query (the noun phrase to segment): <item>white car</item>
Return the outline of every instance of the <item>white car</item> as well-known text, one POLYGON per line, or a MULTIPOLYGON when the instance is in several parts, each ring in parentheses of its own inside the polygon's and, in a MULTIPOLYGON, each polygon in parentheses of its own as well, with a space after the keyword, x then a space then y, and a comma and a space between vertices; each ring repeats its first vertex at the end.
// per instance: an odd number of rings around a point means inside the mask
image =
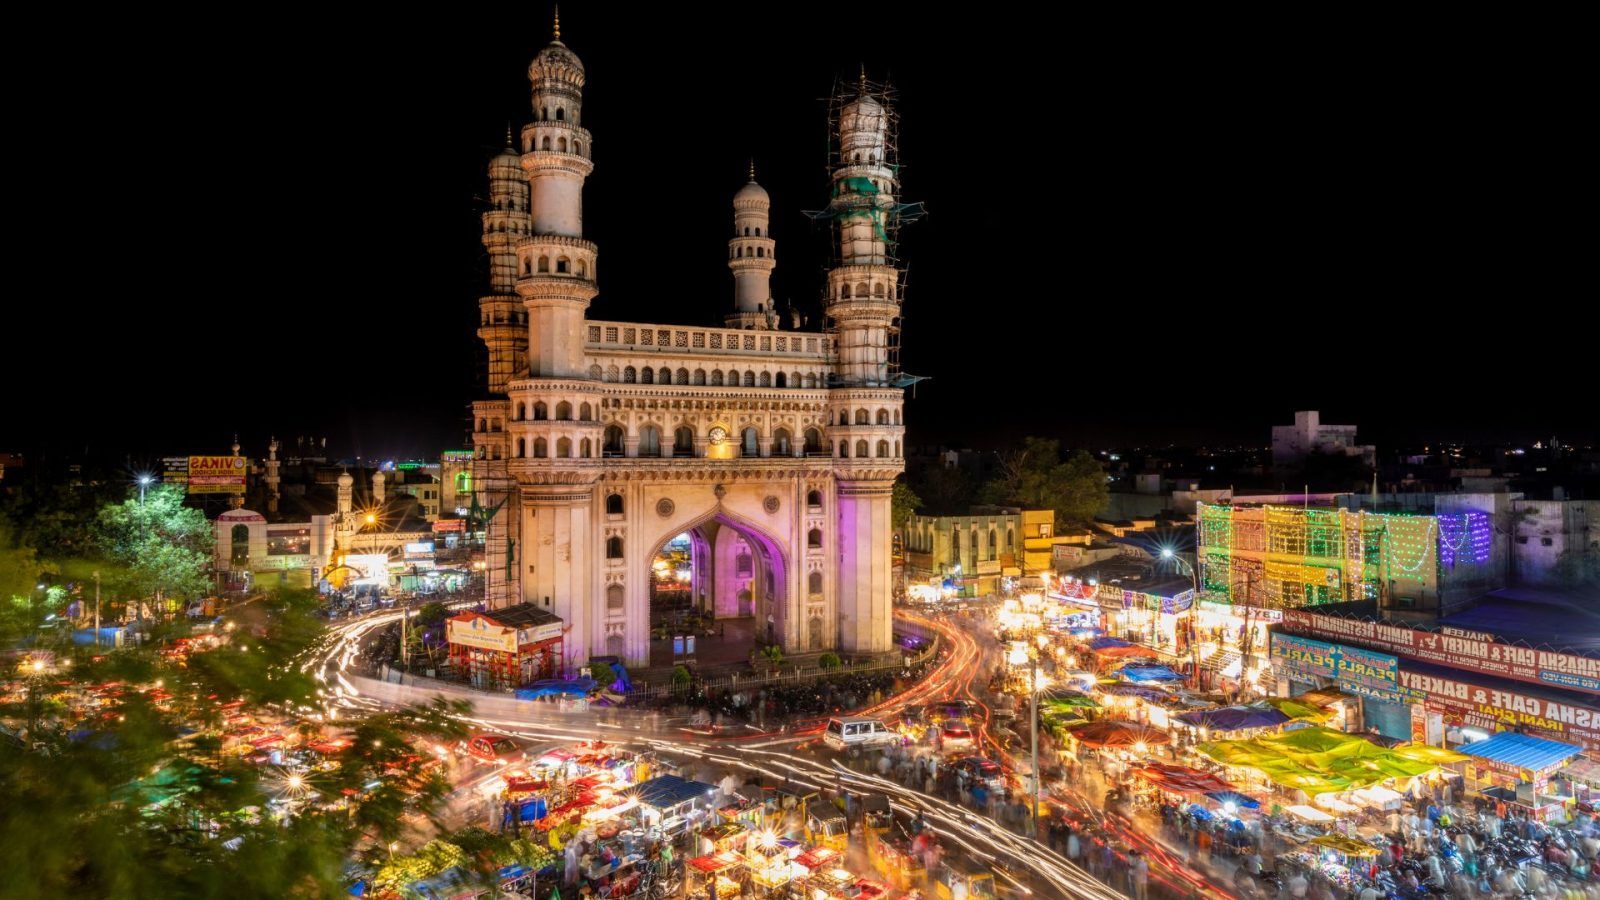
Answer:
POLYGON ((876 719, 859 717, 830 718, 824 733, 824 743, 828 746, 836 749, 887 746, 900 741, 900 735, 887 727, 884 723, 876 719))

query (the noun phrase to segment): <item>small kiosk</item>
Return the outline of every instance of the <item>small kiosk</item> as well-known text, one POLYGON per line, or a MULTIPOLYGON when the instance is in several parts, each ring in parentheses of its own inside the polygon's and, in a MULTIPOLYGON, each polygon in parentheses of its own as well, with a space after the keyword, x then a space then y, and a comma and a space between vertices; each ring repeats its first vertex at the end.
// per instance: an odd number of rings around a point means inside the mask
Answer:
POLYGON ((450 660, 454 672, 467 678, 474 686, 492 689, 509 689, 556 676, 562 656, 563 621, 558 617, 528 602, 486 612, 465 611, 448 619, 446 635, 450 660))

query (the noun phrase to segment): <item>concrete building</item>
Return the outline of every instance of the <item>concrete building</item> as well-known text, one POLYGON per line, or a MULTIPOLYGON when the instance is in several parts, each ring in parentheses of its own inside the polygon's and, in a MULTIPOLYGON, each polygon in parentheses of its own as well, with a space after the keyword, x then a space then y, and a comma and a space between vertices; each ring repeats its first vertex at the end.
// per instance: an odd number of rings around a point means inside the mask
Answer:
POLYGON ((1005 507, 974 507, 968 516, 912 516, 902 533, 906 551, 906 575, 909 582, 926 583, 932 580, 951 579, 964 596, 984 596, 1000 592, 1003 577, 1019 578, 1051 571, 1055 546, 1088 543, 1088 533, 1055 534, 1055 510, 1027 510, 1005 507))
POLYGON ((484 214, 484 243, 492 258, 490 294, 480 300, 480 335, 488 347, 488 397, 475 403, 473 487, 490 520, 486 544, 487 590, 492 608, 530 602, 564 621, 563 666, 571 671, 591 656, 615 655, 634 665, 649 664, 653 562, 676 536, 690 534, 695 561, 694 603, 708 613, 748 612, 789 654, 830 649, 861 654, 891 650, 891 489, 903 465, 902 382, 892 359, 903 280, 892 255, 896 219, 902 214, 891 108, 882 89, 863 81, 835 100, 830 218, 837 241, 837 263, 827 276, 826 331, 778 331, 765 280, 775 264, 767 194, 753 179, 734 195, 730 267, 735 272, 735 303, 726 328, 593 320, 587 312, 598 292, 598 246, 583 237, 583 183, 594 167, 583 108, 584 66, 559 35, 529 65, 534 119, 489 166, 491 209, 484 214))
POLYGON ((1372 445, 1360 445, 1356 443, 1357 425, 1331 425, 1321 423, 1319 411, 1297 411, 1294 415, 1294 425, 1272 426, 1272 452, 1274 467, 1292 467, 1301 463, 1311 453, 1360 457, 1368 466, 1376 463, 1376 448, 1372 445))

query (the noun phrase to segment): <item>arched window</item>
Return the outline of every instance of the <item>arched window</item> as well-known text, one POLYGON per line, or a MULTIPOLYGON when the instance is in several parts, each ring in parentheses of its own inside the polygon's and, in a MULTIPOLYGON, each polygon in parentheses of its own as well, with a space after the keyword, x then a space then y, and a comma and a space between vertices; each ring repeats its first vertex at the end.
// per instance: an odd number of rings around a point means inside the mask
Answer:
POLYGON ((846 410, 840 410, 838 425, 843 426, 849 425, 849 412, 846 410))
POLYGON ((541 143, 541 150, 546 151, 550 151, 552 147, 551 137, 547 136, 543 136, 541 143))
POLYGON ((590 421, 592 417, 592 409, 591 404, 587 402, 583 402, 580 406, 579 411, 579 421, 590 421))
POLYGON ((699 386, 704 386, 707 382, 707 373, 702 369, 697 368, 693 374, 692 384, 699 386))
POLYGON ((882 425, 889 425, 889 414, 887 409, 880 409, 877 412, 877 424, 882 425))
POLYGON ((606 593, 607 611, 622 611, 625 605, 625 593, 624 588, 620 585, 615 584, 608 586, 606 593))
POLYGON ((807 389, 813 389, 817 387, 816 377, 814 373, 807 373, 804 377, 804 387, 807 389))
POLYGON ((849 449, 850 445, 847 440, 841 440, 839 444, 839 458, 849 458, 850 454, 849 449))
POLYGON ((811 528, 808 533, 807 544, 809 548, 819 549, 823 546, 822 531, 817 528, 811 528))
POLYGON ((870 424, 870 417, 868 411, 863 408, 858 408, 855 414, 855 424, 860 425, 865 425, 870 424))
POLYGON ((749 552, 740 551, 735 558, 735 575, 747 577, 753 575, 753 559, 749 552))
POLYGON ((893 424, 898 425, 902 425, 901 414, 901 410, 895 409, 893 415, 893 424))
POLYGON ((825 644, 824 631, 824 620, 819 616, 812 616, 809 622, 810 649, 815 650, 819 650, 823 649, 825 644))
POLYGON ((744 372, 742 377, 743 381, 743 386, 749 387, 755 385, 755 373, 751 371, 744 372))
POLYGON ((635 383, 637 380, 637 372, 635 368, 631 366, 624 367, 622 378, 623 378, 623 383, 635 383))
POLYGON ((691 427, 681 426, 675 430, 674 437, 673 452, 675 456, 691 456, 694 451, 694 433, 691 427))
POLYGON ((805 450, 806 454, 819 454, 823 452, 821 446, 822 435, 820 430, 816 428, 807 428, 804 434, 805 450))
POLYGON ((533 416, 534 420, 542 421, 548 419, 548 406, 542 401, 538 401, 534 404, 533 411, 533 416))
POLYGON ((764 249, 766 248, 757 246, 756 251, 756 256, 759 258, 764 258, 765 254, 764 249))
POLYGON ((523 274, 532 274, 532 261, 529 257, 522 260, 522 270, 523 274))
POLYGON ((571 458, 572 452, 572 443, 570 438, 562 437, 557 440, 557 458, 571 458))
POLYGON ((683 367, 676 370, 674 383, 681 385, 685 385, 689 384, 689 371, 683 367))
POLYGON ((865 298, 869 296, 870 292, 868 284, 862 281, 855 286, 855 293, 857 298, 865 298))
POLYGON ((758 382, 760 387, 771 387, 772 383, 771 374, 764 371, 760 373, 758 382))
POLYGON ((789 386, 797 389, 802 387, 802 376, 798 371, 790 374, 788 381, 789 386))
POLYGON ((751 236, 751 230, 749 226, 744 226, 743 236, 751 236))
POLYGON ((571 404, 566 401, 560 401, 556 407, 556 420, 561 421, 570 421, 572 412, 571 404))
POLYGON ((743 258, 743 253, 744 247, 740 246, 735 249, 735 258, 743 258))
POLYGON ((781 371, 776 374, 774 380, 774 387, 783 388, 788 386, 787 374, 781 371))
POLYGON ((525 438, 518 438, 516 444, 516 449, 515 456, 518 458, 522 458, 525 456, 526 448, 525 438))
POLYGON ((792 452, 789 433, 786 429, 778 428, 773 435, 773 455, 778 456, 790 456, 792 452))
POLYGON ((611 493, 606 496, 605 507, 606 513, 610 515, 621 515, 624 511, 624 503, 622 495, 617 493, 611 493))
POLYGON ((540 120, 549 120, 549 110, 547 107, 540 110, 540 120))
POLYGON ((822 504, 822 495, 820 491, 816 490, 812 490, 807 493, 806 502, 809 507, 820 507, 822 504))
POLYGON ((647 384, 653 384, 655 380, 654 371, 651 367, 645 366, 640 371, 640 383, 647 384))
POLYGON ((581 258, 577 261, 576 270, 576 274, 580 277, 587 277, 587 261, 581 258))
POLYGON ((515 420, 520 421, 524 420, 526 416, 526 403, 519 401, 516 406, 515 411, 515 420))
POLYGON ((873 295, 876 297, 885 297, 885 285, 882 283, 873 284, 873 295))
POLYGON ((589 375, 591 380, 598 381, 604 380, 604 373, 600 365, 594 364, 589 367, 589 375))
POLYGON ((709 384, 713 386, 722 386, 724 382, 723 372, 719 369, 714 369, 710 374, 709 384))
POLYGON ((813 595, 820 595, 823 591, 823 577, 821 572, 813 571, 808 575, 808 592, 813 595))
POLYGON ((580 141, 574 140, 572 144, 572 152, 576 155, 582 155, 582 146, 580 141))
POLYGON ((623 541, 621 537, 614 536, 607 539, 606 546, 606 557, 609 559, 620 559, 624 557, 623 548, 623 541))
POLYGON ((557 148, 558 152, 566 153, 567 149, 567 141, 565 137, 559 137, 557 143, 557 148))
POLYGON ((558 121, 562 121, 564 118, 564 108, 559 106, 556 108, 555 119, 558 121))
POLYGON ((538 262, 538 273, 548 273, 550 270, 550 262, 548 256, 540 256, 538 262))
POLYGON ((754 457, 759 456, 760 452, 759 441, 759 434, 756 428, 752 427, 748 427, 743 431, 741 447, 741 455, 748 457, 754 457))
POLYGON ((534 446, 534 458, 546 458, 548 455, 548 445, 545 438, 541 437, 535 439, 534 446))
POLYGON ((566 257, 563 256, 558 258, 556 262, 556 273, 561 274, 567 274, 570 270, 570 260, 566 257))
POLYGON ((901 446, 901 442, 897 440, 894 443, 894 458, 901 458, 902 454, 901 446))
POLYGON ((625 436, 622 428, 614 424, 606 427, 603 440, 603 456, 623 456, 625 436))
POLYGON ((852 298, 850 285, 846 284, 841 286, 840 293, 840 299, 850 299, 852 298))
POLYGON ((733 370, 728 373, 726 382, 728 386, 740 386, 740 374, 737 370, 733 370))
POLYGON ((989 553, 991 558, 996 557, 998 544, 997 532, 991 529, 988 534, 989 553))
POLYGON ((586 437, 581 440, 580 449, 581 458, 592 458, 592 440, 586 437))
POLYGON ((642 457, 656 457, 661 455, 660 434, 659 429, 652 425, 645 425, 640 430, 638 455, 642 457))
POLYGON ((856 441, 855 450, 855 456, 858 458, 867 458, 869 455, 869 447, 868 442, 864 439, 856 441))
POLYGON ((889 455, 889 443, 886 439, 877 441, 876 454, 878 458, 887 458, 889 455))

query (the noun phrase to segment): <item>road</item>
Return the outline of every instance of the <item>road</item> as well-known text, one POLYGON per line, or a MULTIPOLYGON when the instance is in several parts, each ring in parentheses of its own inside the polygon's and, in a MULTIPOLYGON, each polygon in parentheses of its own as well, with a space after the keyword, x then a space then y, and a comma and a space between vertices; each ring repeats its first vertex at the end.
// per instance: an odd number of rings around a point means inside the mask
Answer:
MULTIPOLYGON (((1021 894, 1081 898, 1113 898, 1122 896, 1040 843, 1004 829, 993 820, 952 803, 849 768, 819 752, 815 736, 821 725, 791 733, 753 732, 746 734, 712 736, 672 727, 647 711, 626 709, 563 710, 554 705, 471 691, 386 683, 354 674, 351 669, 366 635, 399 619, 400 612, 386 612, 334 625, 325 641, 300 664, 322 683, 328 717, 341 720, 401 704, 429 701, 435 696, 472 698, 475 714, 463 719, 477 729, 507 734, 534 744, 577 742, 601 737, 609 742, 783 782, 791 781, 816 790, 851 789, 886 794, 896 811, 914 818, 919 812, 946 844, 993 866, 999 879, 1021 894)), ((860 712, 865 715, 889 715, 912 705, 957 698, 971 700, 984 709, 986 735, 990 712, 974 683, 985 677, 985 652, 969 630, 952 626, 948 621, 903 613, 899 617, 938 634, 949 649, 939 664, 912 688, 860 712)), ((458 785, 458 793, 473 791, 494 773, 476 772, 458 785)))

